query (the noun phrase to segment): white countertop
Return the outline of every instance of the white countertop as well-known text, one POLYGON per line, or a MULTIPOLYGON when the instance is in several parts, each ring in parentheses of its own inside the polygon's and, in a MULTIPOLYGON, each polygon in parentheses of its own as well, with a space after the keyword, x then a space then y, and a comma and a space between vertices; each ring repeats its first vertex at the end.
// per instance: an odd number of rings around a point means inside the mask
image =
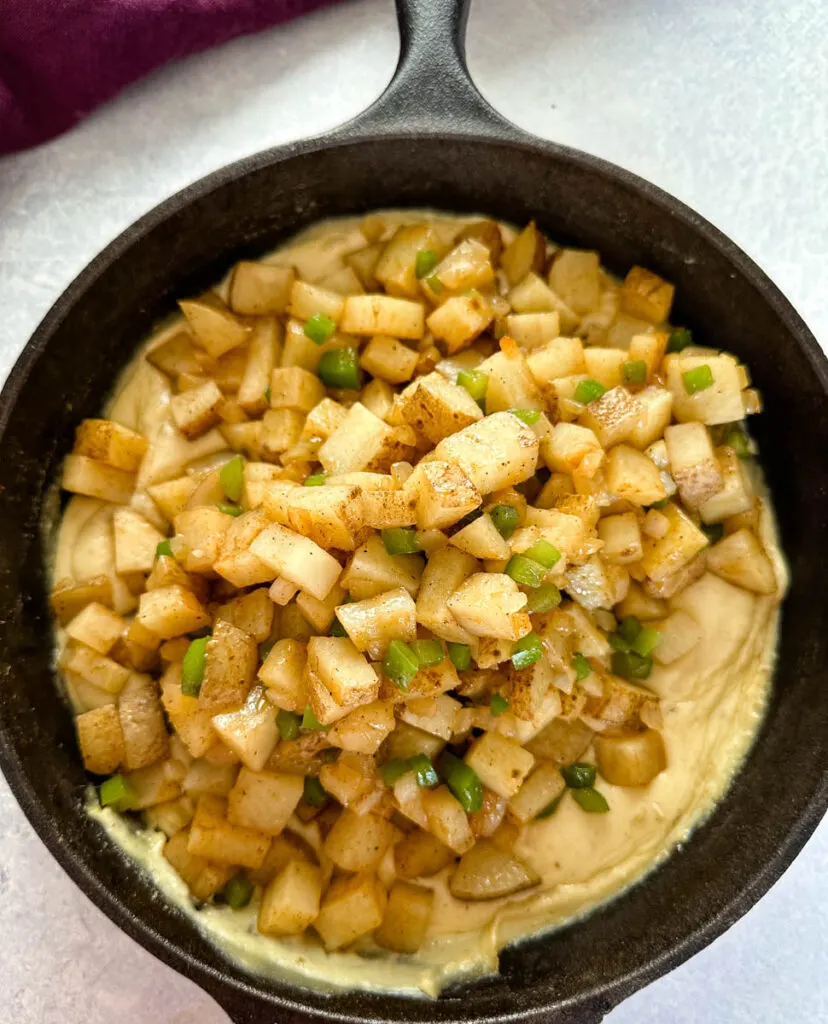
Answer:
MULTIPOLYGON (((502 112, 528 130, 608 158, 649 178, 695 207, 750 253, 785 291, 819 338, 828 339, 828 53, 821 0, 578 0, 475 0, 469 35, 470 67, 482 91, 502 112)), ((100 249, 140 214, 201 175, 261 148, 326 130, 355 114, 379 93, 395 64, 397 46, 391 0, 358 0, 170 67, 127 91, 74 131, 43 148, 0 161, 0 372, 5 376, 33 329, 65 286, 100 249)), ((0 779, 0 1024, 226 1024, 227 1017, 211 999, 122 934, 78 891, 46 852, 0 779)), ((612 1024, 778 1024, 828 1021, 828 828, 824 822, 793 866, 758 906, 704 952, 629 1000, 607 1018, 612 1024)))

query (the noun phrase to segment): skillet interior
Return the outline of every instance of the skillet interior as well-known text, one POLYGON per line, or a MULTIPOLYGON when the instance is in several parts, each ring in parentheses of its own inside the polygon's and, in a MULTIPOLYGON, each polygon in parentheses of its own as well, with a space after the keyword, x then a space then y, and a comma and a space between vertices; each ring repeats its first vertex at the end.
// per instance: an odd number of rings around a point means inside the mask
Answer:
POLYGON ((27 815, 55 856, 90 897, 142 944, 211 991, 238 1021, 305 1019, 299 1008, 349 1020, 480 1020, 537 1014, 549 1021, 590 1020, 709 941, 750 907, 794 857, 828 804, 828 639, 823 624, 828 557, 824 531, 828 520, 828 468, 822 438, 828 434, 827 367, 808 331, 773 287, 732 245, 678 204, 638 181, 589 158, 547 145, 465 138, 385 136, 325 148, 310 144, 254 158, 204 181, 161 206, 109 247, 62 297, 37 332, 0 398, 3 452, 0 464, 4 525, 0 538, 0 664, 4 676, 0 699, 0 747, 4 770, 27 815), (221 956, 86 819, 81 810, 85 783, 69 715, 57 695, 50 666, 50 635, 40 518, 46 493, 81 417, 94 415, 138 341, 175 300, 210 284, 237 258, 258 255, 313 220, 375 208, 406 205, 481 212, 520 223, 534 217, 552 239, 598 249, 609 268, 622 272, 637 261, 677 284, 676 320, 692 327, 701 341, 733 350, 748 364, 767 405, 755 428, 775 501, 793 582, 785 610, 774 694, 757 746, 724 802, 691 842, 639 887, 583 923, 503 953, 502 976, 450 991, 437 1003, 354 993, 328 997, 251 977, 221 956))

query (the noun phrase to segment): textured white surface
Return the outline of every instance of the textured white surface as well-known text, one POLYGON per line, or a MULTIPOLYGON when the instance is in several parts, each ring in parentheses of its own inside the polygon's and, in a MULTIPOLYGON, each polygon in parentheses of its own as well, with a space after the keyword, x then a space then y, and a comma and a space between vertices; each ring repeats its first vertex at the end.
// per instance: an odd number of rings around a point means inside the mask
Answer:
MULTIPOLYGON (((507 116, 529 130, 605 157, 653 180, 695 207, 744 247, 773 276, 821 339, 828 337, 828 56, 821 0, 578 0, 476 0, 468 38, 471 69, 483 93, 507 116)), ((5 375, 28 337, 59 293, 93 256, 132 220, 187 183, 239 157, 274 144, 326 130, 356 113, 379 93, 395 65, 396 37, 389 0, 360 0, 168 68, 134 87, 68 135, 35 151, 0 161, 0 374, 5 375)), ((69 881, 42 847, 0 779, 0 1023, 7 1024, 226 1024, 227 1017, 209 998, 121 934, 69 881)), ((828 826, 823 824, 792 868, 758 906, 712 946, 611 1013, 611 1024, 731 1024, 816 1024, 828 1019, 828 826)))

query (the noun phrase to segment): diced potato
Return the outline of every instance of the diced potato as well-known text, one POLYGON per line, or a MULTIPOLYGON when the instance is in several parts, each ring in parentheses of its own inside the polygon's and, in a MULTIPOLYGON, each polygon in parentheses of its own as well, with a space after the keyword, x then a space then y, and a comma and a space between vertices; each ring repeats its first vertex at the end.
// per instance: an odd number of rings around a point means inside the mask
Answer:
POLYGON ((572 249, 563 249, 554 255, 548 277, 548 284, 576 314, 581 315, 591 312, 599 306, 601 291, 600 259, 598 252, 572 249))
POLYGON ((169 838, 186 828, 191 822, 194 812, 194 801, 189 797, 184 796, 152 806, 145 811, 144 817, 148 827, 163 832, 169 838))
POLYGON ((309 624, 317 633, 327 633, 334 620, 336 607, 343 603, 346 597, 346 592, 340 583, 336 583, 324 600, 320 601, 311 595, 301 591, 296 598, 296 604, 309 624))
POLYGON ((284 869, 288 864, 294 861, 317 865, 317 858, 311 845, 299 836, 285 829, 279 836, 273 838, 263 863, 260 868, 248 872, 248 878, 256 885, 268 886, 284 869))
POLYGON ((395 394, 394 390, 390 384, 378 378, 374 378, 365 385, 359 395, 359 400, 362 405, 381 420, 387 420, 394 404, 395 394))
POLYGON ((267 410, 261 422, 258 444, 263 458, 278 462, 278 457, 298 443, 300 439, 304 423, 304 414, 299 410, 284 408, 267 410))
POLYGON ((486 298, 473 290, 470 294, 454 296, 448 299, 430 314, 426 321, 426 325, 436 339, 443 341, 449 354, 455 353, 468 345, 484 331, 493 320, 493 312, 486 298))
POLYGON ((213 796, 201 796, 198 801, 194 818, 190 828, 187 850, 191 854, 221 863, 233 864, 255 869, 261 866, 270 842, 269 837, 258 831, 230 823, 226 819, 226 803, 222 798, 213 796))
POLYGON ((643 361, 646 366, 646 376, 648 381, 660 366, 669 340, 669 333, 665 331, 660 331, 636 335, 631 339, 628 351, 628 358, 632 361, 643 361))
POLYGON ((673 417, 681 423, 698 421, 708 426, 739 421, 744 418, 742 398, 742 379, 738 362, 731 355, 708 355, 702 356, 679 353, 668 357, 663 363, 667 372, 667 385, 673 396, 673 417), (688 394, 683 377, 686 372, 695 370, 706 365, 711 371, 714 384, 693 394, 688 394))
MULTIPOLYGON (((550 393, 550 385, 557 379, 585 373, 586 368, 584 357, 584 346, 579 338, 556 337, 542 347, 530 352, 527 356, 527 366, 536 382, 546 393, 550 393)), ((534 316, 558 316, 554 314, 534 314, 534 316)), ((510 316, 509 320, 519 319, 510 316)))
POLYGON ((361 499, 364 525, 376 530, 413 525, 417 522, 416 501, 416 494, 403 491, 376 490, 362 492, 361 499))
POLYGON ((86 770, 95 774, 106 775, 112 773, 124 761, 125 755, 124 741, 118 711, 114 705, 107 705, 78 715, 75 720, 78 741, 86 770))
POLYGON ((634 266, 627 275, 621 290, 620 302, 622 311, 634 317, 638 317, 656 325, 665 321, 669 316, 675 290, 673 286, 645 268, 634 266))
POLYGON ((258 588, 239 595, 217 609, 216 618, 231 623, 244 632, 252 636, 257 643, 263 643, 271 635, 274 613, 274 605, 269 598, 267 588, 258 588))
POLYGON ((348 638, 332 637, 312 637, 307 646, 308 668, 324 686, 335 703, 341 707, 351 707, 370 703, 378 697, 379 680, 376 673, 367 660, 348 638))
POLYGON ((206 794, 225 797, 233 787, 239 770, 238 763, 217 763, 207 760, 207 756, 214 758, 219 751, 222 756, 230 755, 235 758, 234 754, 219 741, 214 739, 213 746, 208 750, 207 755, 192 762, 182 783, 182 787, 186 793, 198 797, 206 794))
POLYGON ((220 537, 220 549, 213 565, 213 570, 236 587, 245 587, 267 582, 273 579, 274 572, 271 567, 251 553, 249 549, 253 542, 270 523, 268 515, 259 508, 232 519, 229 525, 220 537))
POLYGON ((212 635, 207 643, 205 668, 199 696, 201 708, 215 711, 244 703, 254 682, 258 658, 257 644, 252 636, 223 619, 219 619, 214 623, 212 635))
POLYGON ((196 349, 190 332, 185 328, 163 338, 158 344, 154 344, 146 355, 146 360, 162 372, 174 378, 184 374, 199 375, 203 370, 203 364, 210 359, 201 351, 196 349))
POLYGON ((205 573, 210 571, 219 557, 225 532, 233 521, 232 517, 224 514, 216 507, 203 506, 198 508, 187 509, 175 516, 174 528, 184 549, 183 564, 187 572, 205 573))
POLYGON ((348 412, 344 420, 332 433, 319 449, 318 457, 326 473, 342 474, 360 471, 384 472, 395 462, 407 457, 415 438, 411 438, 385 423, 360 403, 355 403, 348 412))
POLYGON ((161 698, 165 712, 177 735, 193 758, 200 758, 210 749, 216 738, 212 725, 212 712, 201 707, 198 698, 183 694, 181 688, 181 662, 170 664, 161 680, 161 698))
POLYGON ((511 553, 510 547, 498 531, 489 514, 483 514, 450 537, 450 544, 478 559, 492 559, 499 560, 508 559, 511 553))
POLYGON ((729 447, 724 446, 716 449, 715 457, 722 479, 722 487, 718 492, 699 505, 698 510, 704 523, 719 523, 733 516, 748 512, 753 504, 753 492, 749 477, 745 469, 743 460, 729 447))
POLYGON ((141 515, 132 508, 116 508, 113 512, 113 524, 115 555, 115 568, 117 573, 149 572, 153 567, 157 546, 165 537, 141 515))
POLYGON ((658 697, 653 691, 617 677, 601 674, 600 679, 603 689, 601 696, 589 695, 586 705, 586 711, 590 716, 611 726, 623 726, 635 728, 641 725, 642 713, 657 712, 659 706, 658 697))
POLYGON ((373 534, 355 553, 341 581, 354 600, 362 600, 401 586, 405 588, 413 596, 417 594, 423 572, 423 561, 421 557, 410 555, 393 556, 388 554, 381 538, 378 534, 373 534))
POLYGON ((291 316, 304 321, 315 315, 327 316, 337 324, 342 316, 344 301, 342 296, 337 293, 305 281, 296 279, 293 284, 289 306, 287 311, 291 316))
POLYGON ((584 349, 584 361, 588 377, 597 381, 608 389, 613 389, 623 384, 623 364, 628 358, 627 352, 614 348, 593 347, 584 349))
POLYGON ((319 866, 305 861, 291 860, 268 885, 262 897, 257 920, 258 931, 265 935, 274 936, 299 935, 318 918, 322 892, 322 874, 319 866))
POLYGON ((340 576, 342 568, 335 558, 311 540, 278 524, 274 524, 261 532, 250 547, 250 552, 273 569, 275 575, 293 582, 319 600, 324 600, 340 576))
POLYGON ((373 244, 345 256, 345 263, 354 270, 364 287, 370 291, 376 291, 379 286, 375 273, 376 266, 384 248, 384 244, 373 244))
POLYGON ((420 462, 406 482, 405 491, 416 495, 417 526, 422 530, 440 529, 453 524, 478 507, 482 501, 481 495, 468 476, 459 466, 451 462, 438 460, 420 462))
POLYGON ((103 655, 108 654, 124 630, 126 625, 123 618, 116 614, 103 604, 92 602, 84 607, 65 627, 69 637, 103 655))
POLYGON ((705 574, 707 567, 707 550, 703 550, 688 562, 676 570, 657 580, 652 578, 645 579, 642 584, 646 593, 653 597, 666 600, 676 595, 696 580, 705 574))
POLYGON ((210 617, 193 593, 180 585, 173 585, 146 592, 140 596, 136 620, 161 639, 168 639, 192 632, 210 625, 210 617))
POLYGON ((416 828, 395 845, 394 852, 396 871, 399 878, 410 879, 432 876, 454 861, 455 855, 451 849, 429 832, 416 828))
POLYGON ((535 474, 540 441, 534 431, 509 412, 500 412, 490 415, 440 442, 428 458, 457 463, 482 495, 522 482, 535 474))
POLYGON ((336 609, 338 618, 357 650, 368 653, 372 659, 379 660, 384 656, 390 641, 397 639, 408 642, 416 638, 415 604, 406 588, 398 588, 365 600, 341 605, 336 609))
POLYGON ((306 664, 306 652, 305 645, 295 639, 280 639, 272 648, 258 672, 258 677, 267 689, 270 700, 281 708, 299 713, 303 712, 307 702, 306 686, 303 678, 306 664))
POLYGON ((652 728, 626 735, 597 735, 595 739, 595 748, 599 771, 602 777, 614 785, 629 787, 640 787, 648 785, 658 774, 666 769, 667 763, 666 751, 661 734, 652 728))
POLYGON ((171 586, 177 585, 191 591, 200 599, 206 596, 207 592, 204 578, 196 575, 189 575, 174 557, 163 555, 156 558, 151 571, 146 580, 145 589, 149 591, 171 586))
POLYGON ((614 611, 619 618, 634 616, 643 621, 663 618, 667 613, 667 606, 665 602, 646 593, 638 583, 632 581, 626 595, 614 611))
POLYGON ((594 432, 587 427, 569 423, 559 422, 555 426, 543 453, 548 466, 552 470, 570 474, 597 471, 603 458, 603 451, 600 443, 594 432))
POLYGON ((417 363, 417 353, 394 338, 384 335, 374 336, 362 352, 360 362, 362 367, 373 376, 392 384, 399 384, 412 379, 417 363))
POLYGON ((517 793, 534 764, 534 756, 514 741, 494 732, 487 732, 472 744, 465 756, 464 760, 477 774, 485 786, 501 796, 509 798, 517 793))
POLYGON ((196 439, 218 423, 220 418, 220 410, 224 401, 222 393, 213 380, 174 396, 170 401, 170 410, 176 426, 182 435, 190 440, 196 439))
POLYGON ((606 472, 606 481, 608 489, 619 498, 640 506, 650 505, 665 498, 666 492, 658 467, 644 454, 627 445, 618 445, 608 453, 606 472))
POLYGON ((593 431, 602 447, 609 448, 626 440, 635 428, 640 418, 642 410, 637 400, 623 387, 616 387, 608 390, 597 399, 589 403, 580 419, 581 424, 593 431))
MULTIPOLYGON (((285 496, 289 526, 324 549, 354 550, 365 536, 359 487, 326 483, 324 486, 295 488, 285 496)), ((272 513, 273 505, 267 504, 268 511, 272 513)))
POLYGON ((455 730, 454 725, 456 717, 462 706, 458 701, 444 693, 434 698, 428 698, 428 713, 417 714, 413 709, 417 704, 422 702, 422 698, 410 700, 399 713, 400 720, 447 741, 450 740, 455 730))
POLYGON ((615 565, 626 565, 639 561, 643 554, 641 535, 638 520, 634 513, 624 513, 605 517, 600 520, 598 526, 598 535, 603 544, 601 551, 601 558, 615 565))
POLYGON ((549 661, 545 658, 524 669, 509 668, 506 674, 509 686, 509 696, 510 710, 515 717, 524 721, 534 721, 542 709, 548 692, 555 682, 555 674, 549 661))
POLYGON ((482 411, 467 390, 449 381, 440 372, 433 372, 419 378, 401 393, 399 406, 402 417, 412 427, 435 445, 444 438, 482 419, 482 411))
POLYGON ((388 820, 372 814, 359 815, 346 808, 340 814, 326 838, 323 849, 326 855, 339 867, 347 871, 356 872, 376 868, 394 838, 395 828, 388 820))
POLYGON ((564 792, 566 785, 557 763, 543 763, 536 768, 523 783, 520 788, 511 798, 508 805, 510 813, 523 824, 533 820, 564 792))
POLYGON ((129 770, 146 767, 166 756, 169 748, 169 740, 156 684, 148 677, 133 674, 129 686, 124 689, 119 697, 118 708, 124 747, 123 766, 129 770))
POLYGON ((744 528, 725 537, 713 546, 707 556, 707 566, 712 572, 729 582, 748 590, 761 594, 774 594, 778 588, 773 566, 753 532, 744 528))
POLYGON ((526 749, 541 761, 551 761, 557 766, 570 764, 580 759, 592 740, 594 733, 586 724, 577 719, 566 721, 556 717, 526 743, 526 749))
POLYGON ((448 598, 478 569, 478 563, 473 557, 452 547, 446 547, 434 553, 428 561, 417 598, 416 611, 418 622, 443 640, 464 643, 474 642, 474 635, 459 624, 447 606, 448 598))
POLYGON ((229 424, 224 422, 219 428, 220 436, 229 448, 246 455, 250 458, 258 460, 263 458, 263 454, 261 441, 263 420, 255 420, 246 422, 229 424))
POLYGON ((303 781, 300 776, 266 771, 253 771, 243 766, 227 799, 227 818, 230 823, 254 829, 271 836, 277 836, 283 831, 303 794, 303 781))
POLYGON ((186 508, 190 499, 203 481, 203 474, 192 474, 149 486, 147 490, 153 500, 168 521, 172 522, 175 516, 186 508))
POLYGON ((670 465, 670 471, 676 483, 682 501, 688 508, 697 508, 722 490, 724 483, 708 431, 702 423, 688 422, 667 427, 663 433, 670 465))
POLYGON ((364 872, 353 876, 334 878, 323 898, 320 911, 314 925, 328 951, 339 949, 350 944, 362 935, 369 933, 381 924, 387 900, 385 889, 373 873, 364 872))
POLYGON ((476 573, 463 582, 448 599, 447 608, 461 627, 476 636, 487 636, 516 641, 531 631, 531 621, 524 609, 527 603, 526 595, 520 592, 514 580, 502 573, 476 573))
POLYGON ((662 436, 671 419, 673 400, 672 393, 664 388, 652 385, 635 394, 642 411, 633 430, 628 434, 627 442, 640 450, 646 448, 662 436))
POLYGON ((274 409, 287 408, 309 413, 325 396, 325 387, 316 375, 300 367, 278 367, 272 371, 270 382, 271 395, 270 400, 270 407, 274 409))
POLYGON ((280 315, 286 313, 295 279, 295 272, 293 268, 260 262, 241 261, 234 267, 229 286, 229 304, 234 311, 242 315, 257 316, 280 315))
POLYGON ((345 300, 340 326, 344 332, 360 336, 390 335, 399 339, 419 340, 423 335, 425 327, 423 305, 419 302, 382 295, 349 296, 345 300))
POLYGON ((555 312, 559 314, 561 329, 566 335, 572 333, 578 325, 578 317, 568 305, 535 273, 530 273, 508 293, 508 300, 514 311, 519 314, 545 312, 555 312))
POLYGON ((250 333, 250 327, 239 320, 217 296, 211 294, 196 300, 179 301, 179 307, 186 318, 198 344, 215 360, 225 353, 247 341, 250 333))
POLYGON ((328 731, 327 736, 330 743, 346 751, 368 755, 375 754, 381 744, 395 727, 393 704, 388 701, 375 701, 369 704, 356 708, 334 724, 328 731))
POLYGON ((345 807, 353 806, 359 807, 358 814, 367 813, 362 801, 374 794, 380 795, 383 787, 375 769, 375 763, 371 757, 352 752, 342 752, 336 761, 325 763, 320 770, 320 781, 324 789, 345 807))
POLYGON ((445 251, 433 226, 427 223, 415 223, 399 226, 389 242, 384 246, 373 270, 373 277, 382 285, 389 295, 412 299, 418 298, 420 293, 419 284, 416 274, 416 258, 419 251, 424 250, 439 252, 445 251))
POLYGON ((514 286, 528 275, 532 271, 539 273, 543 268, 546 257, 546 241, 536 227, 534 222, 530 222, 527 226, 504 250, 501 257, 501 265, 506 274, 509 283, 514 286))
POLYGON ((109 693, 116 694, 122 690, 130 675, 129 669, 81 642, 70 641, 63 650, 59 659, 59 667, 67 672, 75 674, 87 682, 109 693))
POLYGON ((50 602, 54 613, 61 625, 65 625, 79 613, 88 603, 98 603, 111 609, 113 598, 112 577, 100 575, 78 582, 70 578, 63 578, 56 583, 50 595, 50 602))
POLYGON ((118 504, 128 504, 135 486, 135 474, 125 471, 91 459, 84 455, 70 454, 64 459, 61 483, 61 489, 118 504))
POLYGON ((459 899, 476 901, 501 898, 532 887, 540 882, 540 877, 530 866, 503 852, 489 840, 482 839, 464 854, 449 882, 449 888, 452 895, 459 899))
POLYGON ((558 337, 560 329, 560 318, 558 312, 543 312, 539 313, 510 314, 506 318, 506 332, 525 350, 538 350, 558 337))
POLYGON ((104 419, 84 419, 76 430, 73 453, 128 473, 137 472, 148 446, 147 440, 144 436, 113 421, 104 419))
POLYGON ((244 705, 236 710, 224 712, 213 717, 213 728, 223 742, 251 771, 258 772, 265 766, 276 745, 278 738, 278 729, 272 703, 265 699, 262 687, 254 687, 250 692, 244 705))
POLYGON ((455 853, 463 854, 474 845, 475 841, 465 811, 446 786, 441 785, 435 789, 423 791, 422 801, 427 821, 427 828, 436 838, 455 853))
POLYGON ((493 282, 494 276, 489 248, 479 239, 466 237, 459 242, 441 261, 421 284, 423 291, 433 301, 439 303, 443 298, 446 291, 452 293, 463 292, 488 286, 493 282), (442 286, 441 290, 435 291, 431 284, 432 277, 437 279, 442 286))
POLYGON ((669 521, 668 533, 662 539, 656 540, 648 537, 643 539, 644 554, 641 563, 642 569, 650 579, 657 582, 662 581, 685 567, 708 543, 707 537, 692 521, 689 517, 674 504, 670 503, 662 511, 669 521))
POLYGON ((399 953, 409 954, 417 952, 424 940, 431 915, 434 899, 434 892, 427 888, 402 881, 394 882, 389 892, 388 901, 382 923, 375 933, 374 938, 378 945, 399 953))
POLYGON ((698 623, 686 612, 682 610, 676 610, 665 619, 653 623, 653 628, 657 629, 660 634, 660 641, 653 653, 654 658, 659 664, 670 665, 696 646, 702 638, 702 630, 698 623))
POLYGON ((189 832, 182 830, 168 840, 163 849, 163 855, 188 886, 194 899, 201 901, 207 901, 226 884, 235 872, 231 866, 226 864, 214 864, 201 857, 191 854, 188 850, 189 832))
POLYGON ((332 399, 325 397, 308 413, 303 430, 303 437, 309 439, 316 439, 325 440, 341 424, 347 415, 347 410, 332 399))
POLYGON ((275 604, 282 607, 286 606, 296 597, 299 592, 299 586, 286 580, 275 579, 268 590, 268 598, 275 604))
POLYGON ((486 409, 489 414, 496 412, 517 408, 521 409, 544 410, 544 402, 521 351, 513 345, 506 344, 510 339, 505 338, 500 341, 503 350, 494 354, 479 365, 479 371, 485 373, 489 378, 486 393, 486 409))

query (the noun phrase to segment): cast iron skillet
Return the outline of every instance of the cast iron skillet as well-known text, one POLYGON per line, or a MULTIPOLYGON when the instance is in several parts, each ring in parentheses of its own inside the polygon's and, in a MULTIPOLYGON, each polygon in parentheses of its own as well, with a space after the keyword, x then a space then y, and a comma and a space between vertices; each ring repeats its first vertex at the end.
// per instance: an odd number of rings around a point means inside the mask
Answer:
POLYGON ((823 438, 828 434, 828 364, 802 321, 770 281, 737 247, 697 215, 655 187, 603 161, 532 138, 498 116, 477 93, 466 72, 463 40, 469 0, 397 0, 402 46, 397 72, 383 97, 359 118, 325 137, 268 151, 210 176, 162 204, 115 240, 62 295, 27 345, 0 398, 2 529, 0 537, 0 763, 23 810, 52 853, 92 900, 131 937, 214 995, 238 1024, 297 1024, 322 1017, 343 1022, 597 1021, 620 1000, 689 957, 735 922, 779 877, 812 832, 828 803, 828 633, 824 624, 828 474, 823 438), (84 778, 69 716, 54 685, 42 520, 47 493, 81 417, 96 415, 115 378, 155 319, 180 298, 210 284, 236 259, 258 255, 304 226, 321 218, 407 204, 483 213, 522 224, 533 216, 552 239, 597 249, 619 274, 639 262, 677 284, 676 322, 689 324, 703 342, 733 350, 748 363, 767 405, 755 428, 772 488, 792 573, 772 702, 757 744, 726 799, 694 838, 646 881, 586 921, 503 952, 500 976, 452 988, 436 1001, 349 992, 327 995, 250 975, 210 946, 182 913, 158 899, 154 887, 83 814, 84 778))

